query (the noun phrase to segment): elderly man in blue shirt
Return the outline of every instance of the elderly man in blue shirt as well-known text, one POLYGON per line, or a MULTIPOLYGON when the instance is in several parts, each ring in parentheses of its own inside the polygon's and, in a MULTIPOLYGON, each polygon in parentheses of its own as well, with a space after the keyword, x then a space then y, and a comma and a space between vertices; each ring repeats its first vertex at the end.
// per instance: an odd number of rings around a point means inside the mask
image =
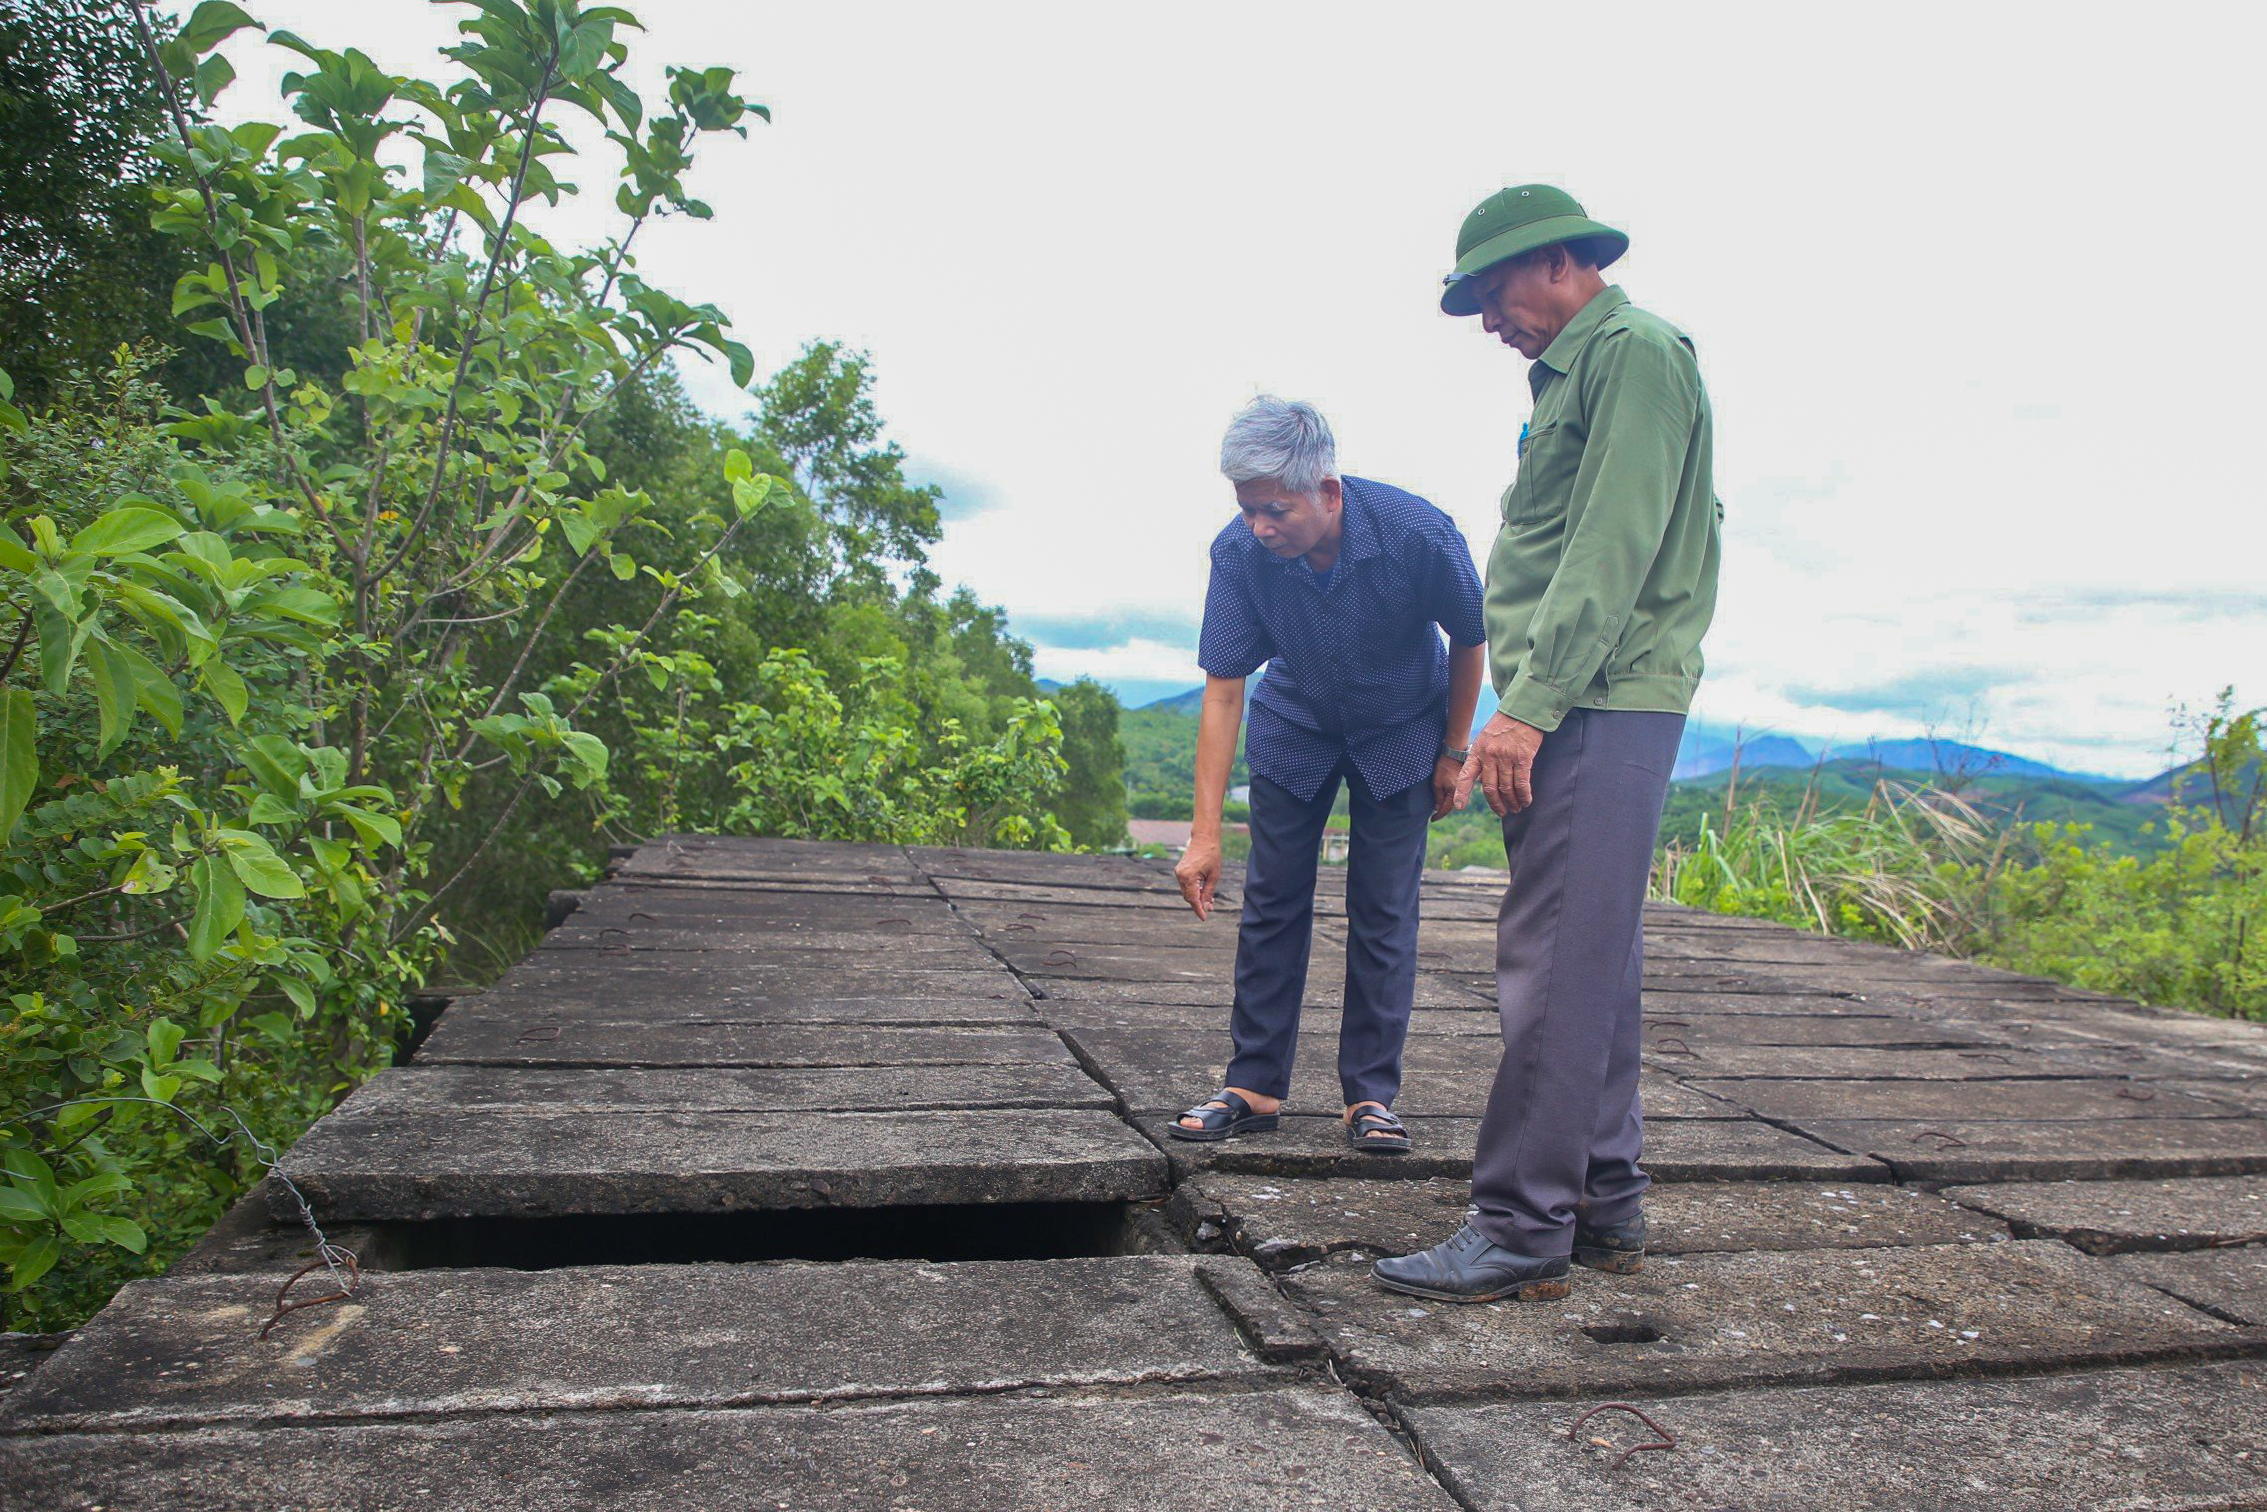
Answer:
POLYGON ((1221 1091, 1168 1126, 1174 1138, 1209 1142, 1277 1128, 1290 1079, 1309 962, 1319 846, 1341 782, 1348 784, 1352 819, 1347 877, 1348 949, 1338 1057, 1348 1139, 1356 1148, 1383 1154, 1409 1150, 1408 1130, 1392 1112, 1413 995, 1421 881, 1429 823, 1450 811, 1486 663, 1482 589, 1468 544, 1444 511, 1393 486, 1338 474, 1333 433, 1313 406, 1262 395, 1234 417, 1220 455, 1241 514, 1215 537, 1198 658, 1207 675, 1199 725, 1193 836, 1175 871, 1182 893, 1201 920, 1209 916, 1221 870, 1221 816, 1250 674, 1268 668, 1252 697, 1247 759, 1251 772, 1250 835, 1231 1019, 1233 1053, 1221 1091))

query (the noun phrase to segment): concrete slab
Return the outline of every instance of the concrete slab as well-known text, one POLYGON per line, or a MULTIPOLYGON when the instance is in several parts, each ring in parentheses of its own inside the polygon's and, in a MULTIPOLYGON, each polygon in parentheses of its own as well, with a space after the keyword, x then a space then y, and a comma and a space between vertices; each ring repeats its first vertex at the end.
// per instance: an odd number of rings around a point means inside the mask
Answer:
MULTIPOLYGON (((379 1220, 663 1212, 692 1213, 774 1208, 1038 1202, 1111 1202, 1161 1195, 1166 1185, 1164 1160, 1136 1132, 1103 1110, 1066 1109, 1041 1119, 941 1118, 929 1113, 842 1113, 820 1120, 807 1113, 427 1114, 318 1122, 286 1156, 281 1168, 325 1217, 379 1220)), ((271 1207, 283 1216, 289 1199, 271 1193, 271 1207)))
MULTIPOLYGON (((1031 981, 1042 1001, 1213 1006, 1225 1014, 1232 1000, 1232 986, 1226 973, 1216 977, 1164 982, 1137 982, 1094 979, 1051 978, 1031 981)), ((1492 988, 1486 994, 1437 975, 1420 975, 1412 994, 1415 1008, 1465 1009, 1480 1012, 1494 1012, 1492 988)), ((1343 990, 1340 982, 1311 972, 1302 1004, 1304 1011, 1335 1012, 1342 1004, 1343 990)))
POLYGON ((578 1022, 552 1017, 522 1019, 484 1014, 459 1019, 445 1013, 416 1055, 418 1064, 479 1064, 509 1066, 742 1066, 746 1067, 1073 1064, 1059 1037, 1050 1030, 742 1023, 578 1022))
MULTIPOLYGON (((1012 903, 1021 907, 1042 909, 1050 905, 1095 904, 1106 900, 1111 906, 1165 911, 1193 918, 1176 888, 1098 888, 975 881, 940 877, 934 883, 935 890, 956 904, 1012 903)), ((1240 881, 1224 881, 1217 896, 1220 903, 1233 907, 1240 896, 1240 881)))
POLYGON ((1828 1507, 1880 1512, 2065 1512, 2080 1508, 2144 1512, 2189 1512, 2267 1506, 2267 1450, 2258 1409, 2267 1370, 2245 1363, 1998 1379, 1762 1390, 1675 1397, 1640 1404, 1677 1436, 1674 1452, 1638 1454, 1616 1469, 1622 1451, 1651 1437, 1643 1425, 1624 1413, 1601 1413, 1570 1442, 1568 1430, 1593 1401, 1417 1408, 1406 1415, 1430 1465, 1474 1512, 1747 1512, 1828 1507))
MULTIPOLYGON (((1217 1035, 1225 1032, 1232 1011, 1227 1004, 1213 1005, 1130 1002, 1093 1002, 1050 997, 1045 1000, 1044 1022, 1059 1029, 1165 1032, 1180 1035, 1217 1035)), ((1448 1036, 1469 1040, 1500 1040, 1500 1024, 1493 1010, 1476 1012, 1460 1009, 1415 1008, 1410 1015, 1409 1032, 1412 1037, 1448 1036)), ((1302 1031, 1310 1035, 1335 1035, 1336 1006, 1303 1013, 1302 1031)))
POLYGON ((868 1068, 752 1069, 501 1068, 481 1066, 413 1064, 381 1072, 341 1104, 331 1116, 340 1119, 515 1113, 741 1112, 946 1111, 974 1108, 1108 1108, 1114 1104, 1108 1092, 1077 1068, 1063 1065, 911 1066, 868 1068))
POLYGON ((2045 1240, 1890 1249, 1822 1250, 1660 1257, 1632 1278, 1585 1271, 1565 1302, 1437 1305, 1382 1290, 1359 1258, 1335 1258, 1282 1279, 1288 1296, 1314 1309, 1343 1375, 1402 1400, 1649 1394, 1783 1382, 1941 1376, 2140 1361, 2244 1344, 2244 1333, 2177 1300, 2149 1294, 2066 1246, 2045 1240))
POLYGON ((621 925, 587 924, 578 918, 548 933, 538 947, 545 952, 627 949, 632 952, 759 953, 780 964, 829 965, 843 959, 869 959, 882 954, 929 969, 994 970, 998 963, 979 940, 968 934, 920 933, 881 927, 878 919, 839 920, 839 927, 792 932, 756 927, 742 921, 680 925, 637 922, 621 925))
POLYGON ((1710 990, 1648 987, 1643 991, 1643 1009, 1648 1020, 1658 1017, 1686 1017, 1694 1014, 1775 1015, 1877 1018, 1899 1016, 1896 1010, 1853 993, 1817 992, 1810 994, 1725 992, 1710 990))
POLYGON ((744 995, 726 984, 650 996, 626 992, 509 990, 485 993, 453 1002, 447 1012, 461 1022, 468 1017, 509 1019, 524 1023, 698 1022, 783 1025, 853 1025, 1034 1027, 1040 1022, 1032 1000, 1014 991, 968 998, 859 997, 798 997, 783 999, 744 995))
POLYGON ((236 1512, 287 1507, 380 1512, 557 1512, 566 1507, 638 1512, 791 1507, 796 1512, 1062 1512, 1069 1508, 1148 1512, 1164 1506, 1216 1506, 1291 1512, 1323 1507, 1458 1512, 1391 1434, 1345 1393, 1313 1386, 1210 1394, 951 1397, 822 1408, 495 1415, 447 1421, 265 1430, 224 1428, 151 1435, 76 1434, 0 1439, 0 1472, 21 1505, 128 1512, 236 1512))
POLYGON ((434 1270, 367 1274, 351 1301, 300 1313, 258 1338, 278 1276, 212 1275, 135 1281, 7 1404, 5 1431, 136 1431, 235 1422, 270 1424, 504 1411, 743 1406, 1048 1387, 1054 1389, 1211 1381, 1288 1382, 1282 1371, 1263 1363, 1206 1277, 1228 1274, 1230 1294, 1268 1298, 1276 1328, 1295 1315, 1240 1256, 1139 1256, 1016 1262, 589 1266, 546 1271, 434 1270))
POLYGON ((2021 1237, 2055 1237, 2095 1255, 2134 1251, 2174 1251, 2267 1240, 2267 1176, 2238 1176, 2141 1181, 2043 1182, 1951 1187, 1942 1194, 1963 1206, 2007 1220, 2021 1237))
MULTIPOLYGON (((1170 1114, 1140 1120, 1162 1146, 1179 1176, 1202 1170, 1285 1176, 1377 1176, 1393 1179, 1470 1176, 1478 1119, 1408 1118, 1416 1149, 1403 1156, 1381 1156, 1348 1149, 1337 1116, 1288 1117, 1278 1131, 1210 1145, 1173 1140, 1163 1132, 1170 1114)), ((1658 1181, 1734 1181, 1757 1180, 1882 1181, 1890 1178, 1887 1164, 1846 1154, 1757 1120, 1665 1119, 1648 1124, 1644 1167, 1658 1181)))
POLYGON ((1867 1047, 1910 1050, 2006 1048, 2006 1042, 1913 1018, 1848 1014, 1750 1013, 1701 1013, 1648 1009, 1645 1022, 1646 1039, 1667 1054, 1672 1039, 1704 1055, 1716 1049, 1735 1046, 1867 1047))
POLYGON ((1815 1080, 1953 1080, 2004 1081, 2022 1078, 2059 1078, 2124 1074, 2124 1068, 2095 1051, 2055 1051, 1992 1047, 1961 1049, 1894 1049, 1853 1046, 1828 1047, 1741 1045, 1694 1046, 1695 1055, 1665 1053, 1658 1032, 1648 1036, 1647 1058, 1688 1078, 1755 1077, 1815 1080))
POLYGON ((2232 1323, 2267 1329, 2267 1245, 2256 1244, 2175 1254, 2123 1254, 2104 1261, 2122 1275, 2162 1291, 2232 1323))
MULTIPOLYGON (((1660 1183, 1648 1194, 1649 1252, 1668 1255, 1765 1250, 1886 1247, 2004 1240, 2008 1226, 1924 1192, 1876 1183, 1834 1184, 1786 1182, 1660 1183)), ((1345 1249, 1375 1256, 1407 1253, 1438 1242, 1462 1222, 1469 1198, 1468 1182, 1454 1178, 1415 1180, 1273 1178, 1208 1172, 1179 1189, 1174 1204, 1191 1220, 1211 1223, 1236 1248, 1272 1270, 1304 1265, 1345 1249)))
POLYGON ((1800 1125, 1805 1132, 1835 1148, 1873 1156, 1893 1166, 1901 1180, 1952 1182, 2087 1180, 2245 1174, 2267 1170, 2267 1119, 2132 1119, 2091 1121, 1954 1121, 1809 1119, 1800 1125))
MULTIPOLYGON (((1232 1039, 1216 1025, 1211 1031, 1063 1028, 1082 1064, 1109 1085, 1136 1114, 1180 1111, 1215 1091, 1232 1052, 1232 1039)), ((1498 1036, 1412 1036, 1404 1048, 1402 1091, 1396 1107, 1404 1117, 1479 1117, 1484 1113, 1502 1051, 1498 1036)), ((1336 1070, 1337 1040, 1335 1025, 1326 1020, 1303 1035, 1287 1102, 1295 1112, 1337 1112, 1343 1109, 1343 1093, 1336 1070)), ((1659 1072, 1645 1075, 1641 1088, 1648 1117, 1742 1117, 1744 1110, 1719 1098, 1686 1090, 1659 1072)))
POLYGON ((25 1384, 31 1376, 71 1336, 60 1333, 36 1334, 17 1332, 0 1332, 0 1403, 4 1403, 10 1395, 25 1384))
POLYGON ((1700 1091, 1745 1104, 1770 1119, 1801 1123, 1817 1117, 1942 1120, 2109 1120, 2143 1118, 2221 1118, 2242 1116, 2242 1108, 2183 1089, 2106 1079, 1975 1081, 1945 1080, 1791 1080, 1750 1078, 1742 1079, 1694 1079, 1689 1084, 1700 1091))
POLYGON ((794 965, 693 952, 634 952, 626 951, 538 951, 517 964, 494 985, 503 990, 615 992, 652 998, 728 986, 749 995, 777 999, 846 997, 975 998, 1029 995, 1012 974, 1001 969, 931 970, 873 962, 850 965, 794 965))

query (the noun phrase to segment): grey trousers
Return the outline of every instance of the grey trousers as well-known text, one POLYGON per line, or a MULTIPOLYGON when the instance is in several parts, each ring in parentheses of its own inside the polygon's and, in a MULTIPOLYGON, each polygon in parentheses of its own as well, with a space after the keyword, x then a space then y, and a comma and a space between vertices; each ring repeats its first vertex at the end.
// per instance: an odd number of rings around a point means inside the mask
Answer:
POLYGON ((1642 907, 1666 792, 1685 718, 1671 713, 1575 709, 1543 739, 1532 774, 1532 804, 1503 823, 1511 878, 1499 915, 1497 972, 1504 1051, 1478 1135, 1472 1195, 1474 1227, 1491 1240, 1526 1256, 1551 1257, 1569 1253, 1576 1217, 1604 1227, 1633 1218, 1650 1180, 1639 1167, 1643 1125, 1638 1090, 1641 1038, 1642 907))

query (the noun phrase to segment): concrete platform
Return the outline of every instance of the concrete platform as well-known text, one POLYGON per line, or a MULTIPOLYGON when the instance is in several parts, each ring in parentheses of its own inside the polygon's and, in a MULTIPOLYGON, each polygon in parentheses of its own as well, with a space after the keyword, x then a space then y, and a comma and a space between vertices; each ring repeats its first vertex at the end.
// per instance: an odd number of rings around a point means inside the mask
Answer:
POLYGON ((135 1512, 248 1512, 288 1507, 365 1512, 559 1512, 570 1507, 629 1512, 789 1508, 799 1512, 1054 1512, 1090 1508, 1150 1512, 1169 1503, 1301 1512, 1320 1507, 1455 1512, 1458 1504, 1424 1473, 1397 1439, 1343 1391, 1304 1385, 1259 1391, 1184 1390, 1161 1396, 965 1396, 832 1408, 519 1414, 316 1429, 209 1429, 149 1435, 62 1435, 0 1441, 0 1473, 20 1506, 135 1512))
MULTIPOLYGON (((1479 1120, 1472 1118, 1409 1117, 1415 1147, 1408 1155, 1384 1156, 1348 1148, 1338 1115, 1288 1116, 1277 1133, 1243 1137, 1220 1144, 1195 1144, 1170 1139, 1165 1131, 1171 1112, 1141 1119, 1181 1175, 1204 1170, 1291 1176, 1373 1176, 1383 1168, 1402 1177, 1470 1176, 1479 1120)), ((1889 1180, 1890 1171, 1883 1162, 1838 1151, 1802 1136, 1753 1119, 1666 1119, 1649 1123, 1644 1167, 1659 1181, 1827 1180, 1864 1182, 1889 1180)))
POLYGON ((1947 1188, 1943 1196, 1964 1206, 2007 1220, 2022 1237, 2056 1237, 2094 1255, 2136 1251, 2173 1251, 2267 1242, 2267 1176, 2164 1180, 2020 1183, 1947 1188))
MULTIPOLYGON (((1936 1196, 1882 1183, 1744 1182, 1657 1184, 1647 1198, 1650 1254, 1664 1255, 1996 1242, 2010 1237, 2007 1225, 1936 1196)), ((1188 1222, 1212 1224, 1232 1247, 1274 1270, 1304 1265, 1345 1250, 1376 1257, 1406 1253, 1438 1243, 1462 1221, 1470 1197, 1466 1180, 1442 1177, 1420 1180, 1276 1178, 1207 1172, 1183 1184, 1174 1199, 1188 1222)))
POLYGON ((8 1405, 0 1429, 34 1419, 43 1431, 111 1432, 233 1423, 281 1425, 465 1413, 643 1407, 720 1407, 1045 1388, 1126 1388, 1172 1382, 1290 1383, 1262 1354, 1315 1357, 1320 1345, 1247 1260, 1231 1257, 1163 1256, 981 1264, 889 1263, 597 1266, 552 1271, 432 1270, 371 1275, 351 1303, 292 1316, 261 1341, 250 1327, 265 1320, 236 1274, 135 1281, 115 1300, 102 1330, 71 1340, 8 1405))
POLYGON ((1579 1271, 1559 1304, 1437 1307, 1375 1288, 1366 1262, 1442 1239, 1462 1220, 1476 1132, 1498 1052, 1492 962, 1501 877, 1428 877, 1402 1109, 1420 1144, 1407 1158, 1348 1149, 1336 1113, 1335 1024, 1346 935, 1341 871, 1324 869, 1293 1115, 1278 1134, 1196 1146, 1165 1137, 1168 1118, 1218 1084, 1232 984, 1234 906, 1199 926, 1157 861, 670 837, 623 858, 524 962, 446 1009, 410 1064, 379 1076, 303 1137, 284 1166, 366 1268, 359 1294, 261 1326, 312 1242, 280 1193, 240 1205, 167 1277, 137 1283, 58 1352, 11 1351, 14 1406, 0 1409, 0 1487, 17 1507, 882 1509, 1447 1508, 2265 1508, 2267 1241, 2267 1028, 2169 1016, 2005 972, 1650 905, 1646 1097, 1653 1253, 1637 1277, 1579 1271), (1683 1442, 1610 1469, 1633 1424, 1614 1413, 1568 1444, 1563 1424, 1614 1393, 1646 1402, 1683 1442))
POLYGON ((1346 1375, 1398 1401, 1667 1393, 1771 1383, 1982 1374, 2052 1358, 2064 1367, 2175 1358, 2261 1342, 2219 1318, 2132 1282, 2063 1245, 2044 1240, 1897 1249, 1780 1251, 1661 1257, 1634 1278, 1587 1274, 1567 1301, 1448 1306, 1382 1291, 1359 1258, 1335 1258, 1285 1278, 1286 1294, 1319 1314, 1318 1328, 1346 1375))
POLYGON ((1627 1413, 1601 1413, 1569 1441, 1568 1429, 1592 1401, 1417 1408, 1407 1414, 1418 1442, 1446 1485, 1476 1512, 1630 1512, 1754 1512, 1758 1509, 1864 1508, 1871 1512, 2071 1512, 2075 1509, 2178 1512, 2267 1506, 2267 1444, 2257 1403, 2267 1388, 2267 1371, 2246 1363, 2032 1377, 1680 1395, 1640 1403, 1678 1438, 1673 1452, 1645 1452, 1612 1469, 1623 1451, 1651 1435, 1627 1413))
MULTIPOLYGON (((1042 1118, 968 1117, 946 1120, 925 1112, 808 1113, 570 1112, 392 1115, 324 1120, 297 1144, 280 1167, 322 1216, 373 1221, 639 1213, 697 1213, 838 1206, 861 1207, 980 1203, 1113 1202, 1150 1198, 1166 1191, 1166 1165, 1154 1147, 1107 1111, 1062 1108, 1042 1118)), ((270 1194, 279 1221, 292 1215, 287 1193, 270 1194)))

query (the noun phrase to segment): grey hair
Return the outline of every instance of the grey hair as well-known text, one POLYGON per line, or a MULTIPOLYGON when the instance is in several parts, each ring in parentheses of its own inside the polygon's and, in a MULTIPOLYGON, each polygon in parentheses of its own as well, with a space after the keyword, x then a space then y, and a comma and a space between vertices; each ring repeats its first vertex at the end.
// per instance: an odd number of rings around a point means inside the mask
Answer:
POLYGON ((1250 401, 1230 422, 1221 447, 1220 471, 1234 484, 1271 479, 1293 494, 1310 495, 1317 491, 1325 479, 1339 477, 1333 432, 1325 419, 1313 405, 1263 394, 1250 401))

